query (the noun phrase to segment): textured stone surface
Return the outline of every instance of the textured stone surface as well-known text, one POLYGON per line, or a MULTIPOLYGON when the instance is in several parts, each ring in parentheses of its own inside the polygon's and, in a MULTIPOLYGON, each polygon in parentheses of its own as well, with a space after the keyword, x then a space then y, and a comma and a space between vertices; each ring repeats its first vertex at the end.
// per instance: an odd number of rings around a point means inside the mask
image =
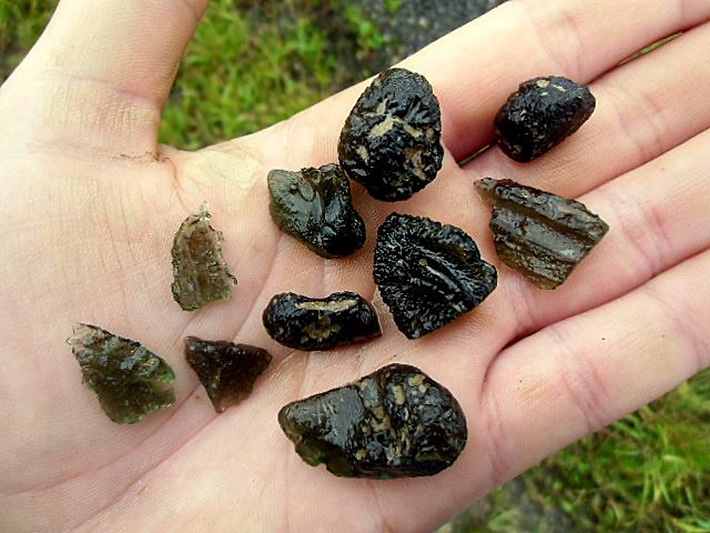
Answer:
POLYGON ((206 391, 216 411, 221 413, 228 407, 239 402, 251 393, 255 382, 260 375, 265 372, 273 357, 265 350, 254 346, 223 341, 209 341, 190 336, 185 339, 185 352, 186 360, 195 372, 206 391))
POLYGON ((74 327, 73 334, 67 341, 81 367, 84 383, 97 394, 101 407, 111 420, 118 423, 135 423, 163 408, 169 407, 176 401, 172 385, 175 379, 174 371, 163 359, 147 350, 138 342, 115 335, 96 326, 85 324, 78 324, 74 327))
POLYGON ((462 230, 454 226, 444 225, 426 218, 392 213, 378 230, 374 266, 374 278, 384 301, 389 308, 399 329, 410 339, 418 338, 438 329, 476 307, 495 289, 497 282, 496 268, 481 259, 478 248, 474 240, 462 230))
POLYGON ((273 220, 282 230, 303 243, 316 253, 327 258, 342 257, 353 253, 364 245, 366 235, 365 224, 353 207, 349 181, 340 167, 334 163, 317 168, 307 168, 297 172, 278 170, 271 171, 268 176, 268 185, 271 199, 270 210, 273 220))
POLYGON ((356 293, 348 292, 333 293, 326 298, 313 298, 293 293, 285 293, 274 296, 263 313, 263 323, 270 336, 283 345, 303 351, 326 350, 333 349, 340 345, 368 340, 381 336, 381 331, 377 315, 372 305, 356 293))
POLYGON ((443 157, 443 148, 440 141, 441 131, 441 118, 439 104, 428 81, 419 74, 397 68, 382 72, 361 95, 347 119, 339 140, 339 157, 342 167, 350 178, 362 184, 374 198, 387 201, 406 200, 434 180, 442 165, 443 157))
POLYGON ((518 91, 512 94, 497 115, 495 119, 495 125, 499 138, 500 147, 506 155, 519 162, 529 162, 541 156, 575 132, 591 117, 596 105, 595 98, 586 87, 563 77, 552 76, 532 79, 521 84, 518 91))
POLYGON ((476 182, 476 186, 482 197, 494 206, 490 224, 498 254, 504 263, 522 273, 535 284, 544 289, 554 289, 566 280, 574 269, 601 240, 609 229, 608 225, 599 217, 588 210, 582 203, 536 189, 518 184, 511 180, 497 180, 486 178, 476 182))
POLYGON ((379 479, 433 475, 450 466, 459 456, 467 441, 466 419, 459 404, 449 391, 413 366, 392 363, 352 384, 285 405, 278 414, 279 423, 303 460, 313 466, 324 464, 329 471, 338 476, 374 478, 379 479))
POLYGON ((237 284, 237 279, 232 275, 222 257, 222 233, 213 229, 210 224, 211 216, 205 203, 198 212, 186 218, 175 235, 172 251, 172 259, 174 280, 172 286, 173 297, 182 309, 189 311, 196 310, 211 302, 230 298, 233 285, 237 284))

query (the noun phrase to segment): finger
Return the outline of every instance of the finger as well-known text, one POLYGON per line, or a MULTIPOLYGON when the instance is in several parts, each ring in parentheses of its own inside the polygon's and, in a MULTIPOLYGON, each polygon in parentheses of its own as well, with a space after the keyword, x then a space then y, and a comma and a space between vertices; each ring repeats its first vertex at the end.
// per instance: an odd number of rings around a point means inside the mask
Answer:
POLYGON ((504 177, 518 179, 530 185, 568 196, 579 196, 613 178, 642 165, 696 135, 710 126, 710 101, 706 96, 710 90, 710 72, 706 67, 710 58, 710 23, 706 23, 690 31, 658 50, 614 70, 592 84, 591 89, 597 99, 597 108, 592 118, 579 133, 569 138, 559 147, 543 157, 529 164, 517 164, 506 156, 496 147, 483 154, 464 168, 472 179, 482 176, 504 177))
POLYGON ((619 300, 552 326, 513 346, 500 355, 491 367, 483 390, 480 433, 486 441, 478 452, 487 458, 491 483, 500 483, 561 448, 600 428, 655 399, 710 365, 710 330, 706 327, 710 314, 710 286, 703 282, 710 267, 710 252, 705 252, 667 272, 619 300))
POLYGON ((39 76, 53 74, 110 85, 118 91, 154 102, 157 106, 161 106, 167 97, 183 53, 207 4, 207 0, 158 0, 147 2, 140 0, 63 0, 45 33, 31 52, 18 72, 18 77, 39 76))
MULTIPOLYGON (((462 160, 488 142, 493 137, 493 118, 509 93, 515 90, 521 81, 535 76, 553 73, 565 75, 585 83, 616 66, 622 60, 653 41, 703 22, 710 17, 710 4, 702 0, 633 0, 622 2, 608 0, 528 1, 508 3, 441 39, 403 62, 402 66, 422 73, 431 81, 442 106, 444 143, 457 160, 462 160)), ((364 87, 363 82, 308 110, 269 133, 276 134, 275 143, 284 144, 288 138, 292 149, 294 167, 309 161, 323 162, 332 161, 336 155, 336 143, 345 118, 364 87)))
POLYGON ((541 291, 506 267, 502 267, 501 275, 507 300, 514 303, 517 328, 506 332, 509 339, 521 336, 554 322, 606 303, 636 288, 667 269, 710 247, 710 213, 706 208, 710 201, 708 169, 710 165, 710 131, 706 131, 656 160, 599 188, 580 199, 594 212, 599 213, 611 228, 607 236, 563 286, 554 291, 541 291))
POLYGON ((3 89, 4 108, 16 107, 22 101, 25 114, 32 116, 35 126, 30 133, 57 129, 56 139, 102 142, 126 135, 147 150, 156 147, 160 113, 178 69, 181 57, 207 4, 207 0, 156 0, 149 2, 138 0, 62 0, 55 15, 41 38, 3 89), (34 106, 26 106, 29 97, 34 106))

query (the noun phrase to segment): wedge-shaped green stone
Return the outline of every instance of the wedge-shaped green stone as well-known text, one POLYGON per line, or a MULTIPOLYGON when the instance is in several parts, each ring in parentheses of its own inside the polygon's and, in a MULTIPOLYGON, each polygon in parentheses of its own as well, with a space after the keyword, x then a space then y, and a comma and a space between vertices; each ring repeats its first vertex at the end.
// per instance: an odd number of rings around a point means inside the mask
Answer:
POLYGON ((490 225, 498 255, 504 263, 522 273, 531 281, 543 289, 555 289, 566 280, 577 266, 601 240, 610 228, 601 218, 587 209, 582 203, 530 187, 521 185, 511 180, 497 180, 485 178, 476 182, 476 187, 483 198, 494 206, 490 225))
POLYGON ((176 380, 172 369, 163 359, 147 350, 138 342, 115 335, 96 326, 85 324, 78 324, 74 327, 73 334, 68 340, 74 354, 81 367, 84 381, 97 395, 101 406, 111 420, 118 423, 135 423, 163 408, 170 407, 175 401, 174 388, 170 385, 176 380))
POLYGON ((279 411, 278 420, 284 432, 295 445, 296 451, 305 462, 313 466, 325 464, 328 471, 338 476, 382 479, 433 475, 451 466, 465 447, 467 439, 467 426, 464 414, 458 402, 448 390, 415 367, 401 364, 391 364, 350 384, 288 404, 279 411))
POLYGON ((317 168, 306 168, 298 172, 279 170, 272 170, 267 177, 271 201, 270 210, 273 220, 282 230, 301 242, 317 254, 327 258, 342 257, 353 253, 364 246, 366 235, 365 223, 353 207, 349 182, 347 177, 338 165, 330 164, 317 168))
POLYGON ((237 284, 237 280, 230 272, 222 257, 222 247, 223 237, 222 233, 213 229, 210 224, 210 216, 206 204, 201 207, 200 211, 186 218, 175 235, 172 251, 172 259, 174 280, 172 286, 173 297, 183 310, 191 311, 196 310, 211 302, 231 298, 232 286, 237 284))
POLYGON ((237 403, 250 394, 257 379, 268 367, 272 358, 266 350, 253 346, 242 344, 236 344, 226 341, 208 341, 193 337, 186 337, 185 342, 185 350, 186 360, 195 372, 203 385, 216 411, 221 413, 229 406, 237 403))

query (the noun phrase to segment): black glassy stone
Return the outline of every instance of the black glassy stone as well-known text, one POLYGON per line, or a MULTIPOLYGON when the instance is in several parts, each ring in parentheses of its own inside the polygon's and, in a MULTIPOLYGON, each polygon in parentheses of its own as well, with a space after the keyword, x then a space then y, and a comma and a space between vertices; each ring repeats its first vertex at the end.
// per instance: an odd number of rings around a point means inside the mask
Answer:
POLYGON ((451 466, 464 448, 467 437, 466 420, 459 404, 450 392, 417 368, 408 365, 392 364, 362 378, 354 383, 285 405, 279 413, 279 423, 288 437, 296 446, 296 451, 307 464, 314 466, 324 463, 329 471, 338 476, 383 479, 403 477, 431 476, 451 466))
POLYGON ((404 69, 396 68, 382 72, 360 97, 347 119, 339 141, 339 160, 347 175, 362 184, 374 198, 386 201, 406 200, 434 180, 442 165, 443 157, 443 148, 440 141, 441 133, 441 118, 439 104, 428 81, 421 75, 404 69))
POLYGON ((74 327, 73 334, 67 341, 81 367, 84 383, 95 392, 104 411, 112 421, 119 423, 135 423, 163 408, 170 407, 175 401, 174 389, 171 385, 176 379, 172 369, 163 359, 147 350, 139 342, 120 337, 98 327, 87 324, 78 324, 74 327))
POLYGON ((486 178, 476 182, 476 187, 483 198, 494 206, 490 224, 498 255, 505 264, 519 271, 535 284, 544 289, 554 289, 566 280, 574 269, 601 240, 610 227, 598 216, 590 212, 582 203, 536 189, 518 184, 511 180, 497 180, 486 178))
POLYGON ((172 259, 174 280, 172 286, 173 297, 182 309, 189 311, 196 310, 211 302, 230 298, 233 285, 237 283, 236 278, 230 274, 229 270, 222 257, 222 233, 213 229, 210 224, 211 215, 204 204, 199 212, 186 218, 175 235, 172 250, 172 259))
POLYGON ((595 99, 588 88, 563 77, 552 76, 532 79, 521 84, 518 91, 512 94, 497 115, 495 119, 495 127, 497 131, 501 148, 506 155, 519 162, 529 162, 541 156, 575 132, 591 117, 596 105, 595 99))
POLYGON ((272 358, 267 351, 257 347, 243 344, 236 344, 226 341, 206 341, 193 336, 185 338, 185 352, 186 360, 195 372, 206 391, 216 411, 221 413, 228 407, 239 402, 251 393, 256 380, 268 367, 272 358))
POLYGON ((433 475, 452 465, 465 446, 467 439, 466 419, 459 404, 449 391, 412 365, 391 364, 353 383, 287 405, 280 410, 278 417, 282 429, 295 446, 296 451, 305 462, 313 466, 324 464, 329 471, 338 476, 382 479, 433 475))
POLYGON ((496 288, 497 274, 494 267, 481 259, 477 245, 471 237, 459 228, 438 223, 427 218, 392 213, 378 230, 374 266, 374 278, 384 301, 389 308, 399 329, 410 339, 418 338, 440 328, 476 307, 496 288))
POLYGON ((364 245, 366 236, 365 225, 362 219, 353 207, 349 181, 339 166, 334 163, 317 168, 307 168, 297 172, 278 170, 271 171, 268 176, 268 186, 270 194, 270 210, 273 220, 282 230, 300 241, 317 254, 327 258, 342 257, 353 253, 364 245))
POLYGON ((377 315, 371 304, 354 292, 338 292, 324 298, 312 298, 292 293, 278 294, 272 298, 263 314, 263 323, 270 336, 283 345, 302 351, 330 350, 340 345, 368 340, 381 336, 381 331, 377 315))

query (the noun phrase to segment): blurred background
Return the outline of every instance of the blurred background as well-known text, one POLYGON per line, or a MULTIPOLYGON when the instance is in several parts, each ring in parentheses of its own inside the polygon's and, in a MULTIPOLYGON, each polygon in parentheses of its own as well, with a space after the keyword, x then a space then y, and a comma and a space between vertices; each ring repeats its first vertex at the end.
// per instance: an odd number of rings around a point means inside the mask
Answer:
MULTIPOLYGON (((500 0, 211 0, 208 12, 188 50, 165 113, 160 140, 188 150, 256 131, 286 118, 349 85, 379 71, 504 1, 500 0)), ((548 459, 542 464, 504 486, 442 528, 439 533, 508 532, 710 532, 710 372, 705 372, 655 403, 548 459)), ((0 84, 5 80, 35 42, 55 8, 58 0, 0 0, 0 84)))

